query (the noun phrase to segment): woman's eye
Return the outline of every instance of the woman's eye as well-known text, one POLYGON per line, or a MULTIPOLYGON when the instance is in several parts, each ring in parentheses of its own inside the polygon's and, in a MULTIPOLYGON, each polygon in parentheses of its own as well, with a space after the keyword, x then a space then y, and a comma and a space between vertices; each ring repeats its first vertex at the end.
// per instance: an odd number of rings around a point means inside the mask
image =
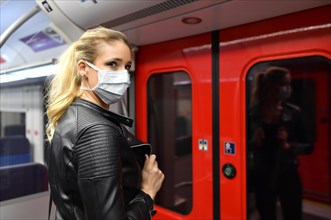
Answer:
POLYGON ((125 69, 129 71, 131 69, 131 65, 127 65, 126 64, 125 69))
POLYGON ((116 68, 117 67, 117 63, 115 62, 108 62, 110 63, 106 64, 112 68, 116 68))

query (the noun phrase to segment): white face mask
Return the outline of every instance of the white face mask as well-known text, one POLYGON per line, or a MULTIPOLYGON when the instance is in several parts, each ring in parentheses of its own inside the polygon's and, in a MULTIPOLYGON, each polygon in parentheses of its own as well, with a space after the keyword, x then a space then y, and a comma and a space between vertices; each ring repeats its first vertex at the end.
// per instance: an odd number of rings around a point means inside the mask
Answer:
POLYGON ((95 87, 91 89, 89 88, 85 88, 81 87, 82 90, 91 90, 95 92, 104 103, 109 104, 115 103, 121 100, 123 96, 130 84, 130 76, 127 70, 114 71, 108 70, 101 70, 94 65, 86 61, 84 62, 90 67, 98 72, 98 83, 95 87))

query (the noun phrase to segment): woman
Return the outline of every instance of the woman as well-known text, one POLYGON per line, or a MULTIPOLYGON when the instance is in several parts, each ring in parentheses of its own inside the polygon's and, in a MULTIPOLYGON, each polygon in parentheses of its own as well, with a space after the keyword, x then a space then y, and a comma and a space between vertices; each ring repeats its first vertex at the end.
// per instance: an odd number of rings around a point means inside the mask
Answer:
POLYGON ((60 59, 61 69, 51 82, 48 97, 47 115, 49 120, 47 127, 47 135, 51 144, 48 156, 49 178, 51 196, 57 208, 57 219, 77 220, 86 219, 93 220, 112 219, 117 220, 124 219, 147 220, 155 213, 153 209, 153 201, 163 182, 164 176, 158 167, 155 155, 150 155, 150 146, 141 142, 128 132, 123 125, 132 126, 132 120, 108 111, 109 105, 119 101, 122 97, 130 83, 129 70, 132 63, 132 48, 128 42, 126 36, 120 32, 101 27, 87 30, 77 42, 73 43, 60 59))
POLYGON ((276 220, 276 203, 278 198, 280 200, 284 220, 302 220, 302 189, 301 180, 297 168, 298 166, 297 155, 311 153, 312 147, 308 140, 304 127, 300 109, 296 106, 287 102, 291 94, 291 78, 288 70, 280 67, 270 67, 264 73, 260 73, 257 77, 256 85, 253 90, 252 103, 249 114, 248 135, 250 139, 249 150, 252 154, 254 171, 253 183, 258 211, 262 220, 276 220))

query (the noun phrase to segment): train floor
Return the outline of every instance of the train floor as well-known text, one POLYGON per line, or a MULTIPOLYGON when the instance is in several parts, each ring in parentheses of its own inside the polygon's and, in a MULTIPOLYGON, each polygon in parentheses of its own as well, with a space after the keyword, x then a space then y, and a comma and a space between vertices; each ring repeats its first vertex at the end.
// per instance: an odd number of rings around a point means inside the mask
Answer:
MULTIPOLYGON (((305 199, 303 202, 303 219, 301 220, 331 220, 331 205, 329 204, 322 203, 305 199)), ((257 210, 253 207, 249 208, 250 212, 248 220, 260 220, 260 218, 257 210)), ((277 206, 277 220, 283 220, 283 216, 282 218, 280 203, 277 206)))
POLYGON ((331 205, 329 204, 322 203, 309 200, 304 200, 303 203, 303 208, 304 216, 303 220, 331 220, 331 205))

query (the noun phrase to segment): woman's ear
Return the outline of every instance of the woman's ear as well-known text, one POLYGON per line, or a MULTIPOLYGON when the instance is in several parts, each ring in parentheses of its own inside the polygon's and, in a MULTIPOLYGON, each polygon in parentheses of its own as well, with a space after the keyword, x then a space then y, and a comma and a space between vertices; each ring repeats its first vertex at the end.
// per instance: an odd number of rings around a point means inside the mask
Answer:
POLYGON ((80 76, 86 78, 87 78, 86 72, 87 66, 85 62, 86 61, 80 60, 77 62, 77 70, 80 76))

